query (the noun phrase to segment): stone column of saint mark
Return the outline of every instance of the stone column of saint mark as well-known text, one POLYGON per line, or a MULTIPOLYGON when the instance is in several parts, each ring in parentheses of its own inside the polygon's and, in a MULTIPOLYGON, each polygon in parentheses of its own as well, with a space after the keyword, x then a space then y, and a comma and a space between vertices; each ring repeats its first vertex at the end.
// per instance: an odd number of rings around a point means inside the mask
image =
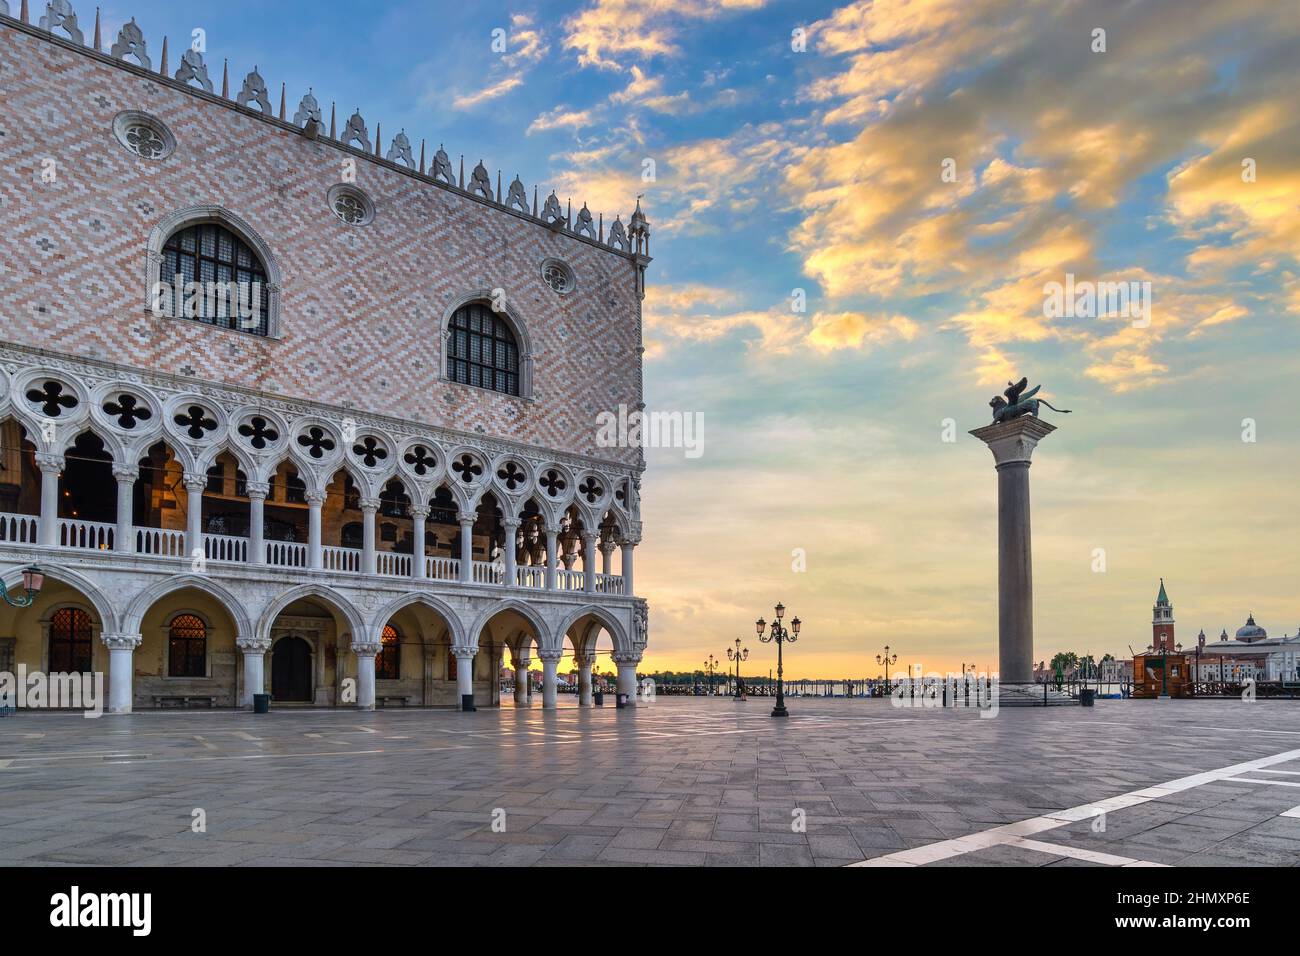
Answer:
POLYGON ((1017 687, 1033 689, 1033 610, 1029 475, 1030 460, 1037 443, 1057 428, 1036 417, 1027 416, 975 429, 969 433, 986 443, 994 456, 998 477, 999 678, 1003 693, 1017 687))

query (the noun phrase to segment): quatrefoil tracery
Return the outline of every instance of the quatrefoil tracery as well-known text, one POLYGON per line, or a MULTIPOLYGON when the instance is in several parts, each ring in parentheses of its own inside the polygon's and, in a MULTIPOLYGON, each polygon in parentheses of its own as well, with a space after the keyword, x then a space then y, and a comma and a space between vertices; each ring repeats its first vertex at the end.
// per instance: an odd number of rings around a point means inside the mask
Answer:
POLYGON ((404 460, 416 474, 422 476, 432 469, 436 467, 437 461, 424 445, 416 445, 404 455, 404 460))
POLYGON ((207 432, 216 430, 218 424, 216 420, 208 415, 202 406, 196 404, 188 406, 184 413, 179 413, 174 416, 175 424, 185 429, 191 439, 202 439, 207 432))
POLYGON ((239 426, 238 433, 248 439, 250 446, 260 450, 277 441, 280 435, 262 416, 254 416, 247 422, 239 426))
POLYGON ((381 461, 388 457, 388 451, 378 439, 371 435, 366 435, 358 443, 353 446, 353 454, 359 457, 366 467, 373 468, 381 461))
POLYGON ((75 394, 64 393, 64 386, 57 381, 46 380, 40 388, 29 389, 26 393, 27 400, 40 406, 43 414, 50 418, 60 417, 65 409, 70 410, 78 405, 79 401, 75 394))
POLYGON ((335 448, 335 443, 325 432, 322 428, 313 426, 297 437, 298 444, 307 450, 308 454, 313 458, 320 459, 335 448))
POLYGON ((119 394, 116 401, 110 399, 103 404, 103 411, 110 416, 117 418, 117 423, 121 428, 130 430, 134 428, 138 422, 147 420, 152 417, 152 411, 138 400, 135 396, 128 393, 119 394))
POLYGON ((507 461, 497 472, 497 477, 501 480, 508 490, 513 491, 527 480, 527 475, 515 461, 507 461))
POLYGON ((560 497, 567 485, 566 479, 557 471, 552 469, 546 472, 542 477, 539 482, 544 491, 552 498, 560 497))
POLYGON ((578 492, 584 496, 588 503, 593 503, 603 496, 604 490, 602 486, 591 476, 587 476, 584 480, 578 487, 578 492))
POLYGON ((464 483, 469 484, 473 483, 483 472, 482 466, 478 464, 470 454, 464 454, 452 464, 452 468, 464 483))

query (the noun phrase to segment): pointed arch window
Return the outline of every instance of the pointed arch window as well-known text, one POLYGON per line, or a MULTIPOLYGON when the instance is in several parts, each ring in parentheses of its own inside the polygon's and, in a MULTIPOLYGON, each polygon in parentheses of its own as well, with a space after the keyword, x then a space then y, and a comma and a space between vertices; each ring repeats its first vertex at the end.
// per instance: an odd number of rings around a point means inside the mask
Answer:
POLYGON ((453 313, 448 328, 448 375, 453 381, 517 396, 521 394, 520 358, 518 344, 509 325, 485 303, 474 302, 462 306, 453 313))
POLYGON ((381 638, 381 650, 376 656, 375 667, 376 679, 385 680, 397 680, 400 676, 400 634, 392 624, 384 626, 381 638))
POLYGON ((270 328, 270 287, 266 267, 256 252, 235 233, 219 223, 205 222, 184 227, 172 233, 163 245, 159 281, 170 292, 159 301, 167 315, 187 318, 224 328, 267 336, 270 328))

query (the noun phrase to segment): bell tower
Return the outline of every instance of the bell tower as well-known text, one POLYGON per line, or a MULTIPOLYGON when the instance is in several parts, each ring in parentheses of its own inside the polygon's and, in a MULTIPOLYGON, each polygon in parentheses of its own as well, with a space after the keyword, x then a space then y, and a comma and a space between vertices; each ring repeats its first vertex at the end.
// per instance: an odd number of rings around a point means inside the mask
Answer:
POLYGON ((1156 602, 1153 608, 1153 638, 1152 645, 1157 653, 1164 650, 1172 654, 1175 650, 1174 628, 1175 622, 1173 616, 1172 607, 1168 598, 1163 580, 1161 579, 1160 588, 1156 602))

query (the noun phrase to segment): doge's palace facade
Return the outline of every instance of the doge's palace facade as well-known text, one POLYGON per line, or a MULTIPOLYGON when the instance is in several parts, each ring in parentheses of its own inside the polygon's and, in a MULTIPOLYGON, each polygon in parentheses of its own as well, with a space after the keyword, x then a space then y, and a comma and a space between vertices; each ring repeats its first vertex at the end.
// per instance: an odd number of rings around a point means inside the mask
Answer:
POLYGON ((22 594, 22 569, 37 565, 46 579, 31 607, 0 606, 0 671, 107 672, 110 712, 169 706, 250 706, 254 693, 271 693, 278 706, 458 706, 499 702, 504 667, 518 702, 528 701, 532 659, 542 661, 542 706, 554 706, 561 669, 578 673, 581 704, 590 704, 596 643, 614 654, 620 692, 632 697, 647 632, 647 605, 634 594, 633 556, 640 539, 641 449, 598 446, 596 415, 642 404, 641 309, 650 230, 640 210, 612 222, 475 165, 399 133, 385 147, 358 111, 345 120, 307 93, 292 112, 282 86, 276 98, 256 69, 239 79, 190 48, 175 58, 131 20, 114 40, 82 26, 68 0, 52 0, 38 21, 0 0, 0 209, 9 227, 0 238, 0 566, 9 593, 22 594))

